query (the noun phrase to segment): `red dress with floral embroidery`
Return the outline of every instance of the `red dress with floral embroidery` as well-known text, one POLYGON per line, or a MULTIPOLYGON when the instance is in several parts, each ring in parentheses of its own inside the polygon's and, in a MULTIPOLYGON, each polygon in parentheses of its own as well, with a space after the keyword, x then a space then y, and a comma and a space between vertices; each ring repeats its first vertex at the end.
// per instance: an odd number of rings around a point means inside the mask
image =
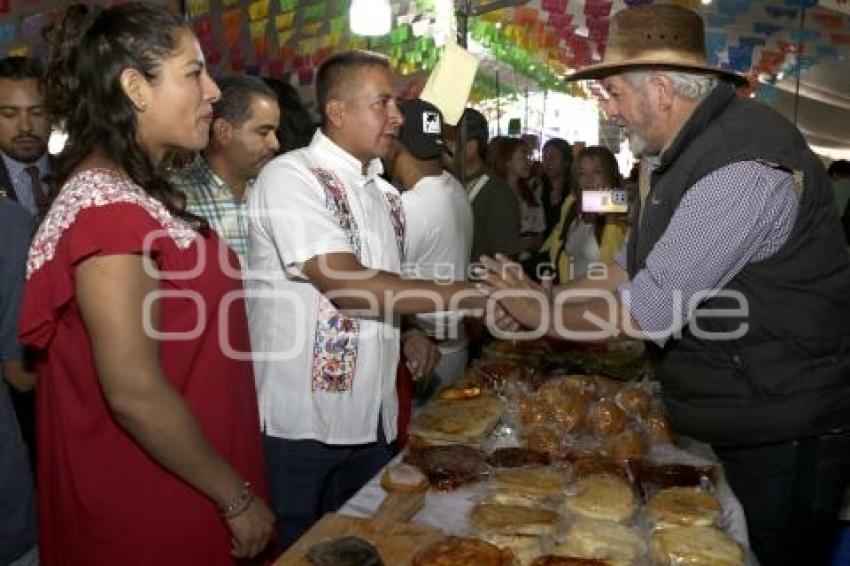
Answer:
POLYGON ((41 559, 43 564, 95 565, 213 565, 233 563, 229 532, 212 501, 155 462, 118 423, 105 402, 93 361, 91 346, 75 295, 75 271, 78 264, 95 255, 148 253, 160 271, 159 324, 159 349, 162 372, 183 397, 213 448, 265 497, 265 483, 256 395, 251 363, 247 324, 237 257, 213 232, 200 237, 127 178, 102 169, 80 172, 66 183, 33 241, 28 266, 28 278, 20 324, 22 341, 41 350, 37 367, 38 469, 41 559))

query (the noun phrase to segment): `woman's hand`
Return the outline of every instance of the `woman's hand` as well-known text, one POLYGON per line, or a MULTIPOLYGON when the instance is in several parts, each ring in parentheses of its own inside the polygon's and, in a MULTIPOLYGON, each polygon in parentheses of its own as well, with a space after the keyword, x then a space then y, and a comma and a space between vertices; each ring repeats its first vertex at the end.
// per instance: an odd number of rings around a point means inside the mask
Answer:
POLYGON ((248 507, 241 513, 236 516, 225 520, 232 535, 232 548, 231 553, 233 557, 240 559, 252 558, 265 549, 274 531, 275 516, 263 500, 255 495, 248 507))

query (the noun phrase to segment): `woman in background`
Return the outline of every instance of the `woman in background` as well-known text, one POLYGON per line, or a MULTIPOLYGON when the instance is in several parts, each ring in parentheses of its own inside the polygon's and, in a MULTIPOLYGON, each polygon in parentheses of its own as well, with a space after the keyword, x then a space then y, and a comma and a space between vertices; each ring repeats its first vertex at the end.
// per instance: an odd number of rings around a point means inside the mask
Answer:
POLYGON ((628 226, 626 214, 584 214, 581 209, 581 192, 591 190, 605 190, 622 189, 623 183, 616 159, 610 150, 602 146, 592 146, 581 151, 578 160, 578 190, 569 194, 562 205, 560 220, 540 250, 549 253, 550 262, 555 266, 556 282, 563 283, 585 276, 592 264, 604 264, 613 262, 625 239, 628 226))
POLYGON ((540 247, 545 226, 544 210, 541 204, 539 186, 530 183, 531 170, 530 151, 525 142, 519 138, 497 137, 490 143, 487 153, 488 165, 495 175, 503 180, 511 187, 517 200, 520 212, 520 237, 521 260, 540 247))
POLYGON ((567 141, 561 138, 551 138, 544 144, 542 152, 542 169, 540 177, 541 187, 541 203, 543 207, 546 225, 543 238, 547 238, 558 222, 563 203, 570 193, 573 182, 572 168, 573 160, 572 146, 567 141))
POLYGON ((185 199, 163 176, 163 165, 172 151, 198 151, 207 144, 214 103, 220 92, 207 73, 199 44, 183 19, 160 6, 131 2, 100 11, 79 4, 68 7, 48 32, 49 50, 46 96, 50 116, 68 133, 68 141, 56 164, 55 177, 61 189, 31 245, 20 327, 22 342, 37 349, 38 485, 41 561, 47 565, 189 564, 226 565, 264 550, 273 531, 273 515, 261 498, 266 493, 257 404, 251 362, 243 356, 250 351, 244 303, 232 298, 242 291, 237 256, 210 229, 184 211, 185 199))

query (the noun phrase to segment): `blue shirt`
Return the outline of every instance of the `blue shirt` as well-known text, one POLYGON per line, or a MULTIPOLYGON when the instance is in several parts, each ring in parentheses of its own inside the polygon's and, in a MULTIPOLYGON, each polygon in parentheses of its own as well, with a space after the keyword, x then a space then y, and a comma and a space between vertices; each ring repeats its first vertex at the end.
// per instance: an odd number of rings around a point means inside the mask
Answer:
MULTIPOLYGON (((0 564, 7 564, 19 558, 33 547, 37 539, 33 482, 26 448, 23 442, 5 379, 0 378, 0 564)), ((6 198, 0 198, 0 362, 19 359, 21 355, 21 348, 17 338, 18 318, 24 282, 26 259, 33 228, 33 220, 20 206, 6 198)))
MULTIPOLYGON (((779 250, 786 241, 795 224, 799 203, 793 176, 784 170, 775 169, 757 161, 742 161, 725 166, 704 177, 685 193, 666 230, 647 257, 645 267, 619 289, 621 301, 627 305, 633 318, 653 342, 662 346, 689 322, 696 308, 690 299, 699 292, 720 290, 748 264, 764 260, 779 250)), ((626 268, 625 250, 621 250, 616 261, 621 267, 626 268)))
POLYGON ((7 170, 11 182, 13 186, 7 189, 13 190, 16 196, 18 203, 22 206, 34 216, 38 216, 39 212, 37 204, 33 196, 32 189, 32 180, 30 176, 25 169, 33 165, 39 169, 45 191, 47 186, 45 179, 50 175, 49 166, 49 158, 47 152, 34 163, 26 163, 20 162, 8 156, 4 152, 0 151, 0 155, 7 170))

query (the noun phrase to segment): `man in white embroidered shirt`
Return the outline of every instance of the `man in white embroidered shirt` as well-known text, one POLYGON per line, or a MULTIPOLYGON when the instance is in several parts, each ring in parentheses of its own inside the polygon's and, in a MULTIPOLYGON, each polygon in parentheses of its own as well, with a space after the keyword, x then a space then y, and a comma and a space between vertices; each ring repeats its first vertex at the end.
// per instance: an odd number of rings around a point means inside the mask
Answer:
MULTIPOLYGON (((391 185, 379 177, 382 162, 398 133, 402 120, 393 91, 391 71, 385 58, 366 52, 344 52, 329 58, 317 74, 317 99, 324 123, 308 147, 274 159, 261 171, 248 203, 251 242, 246 279, 250 329, 271 489, 280 542, 287 547, 326 512, 336 510, 391 459, 390 443, 395 439, 398 404, 395 384, 400 342, 397 315, 482 306, 481 296, 467 283, 438 284, 399 277, 403 250, 404 216, 399 195, 391 185)), ((405 346, 405 353, 427 359, 433 346, 415 332, 409 340, 419 340, 416 349, 405 346)))

